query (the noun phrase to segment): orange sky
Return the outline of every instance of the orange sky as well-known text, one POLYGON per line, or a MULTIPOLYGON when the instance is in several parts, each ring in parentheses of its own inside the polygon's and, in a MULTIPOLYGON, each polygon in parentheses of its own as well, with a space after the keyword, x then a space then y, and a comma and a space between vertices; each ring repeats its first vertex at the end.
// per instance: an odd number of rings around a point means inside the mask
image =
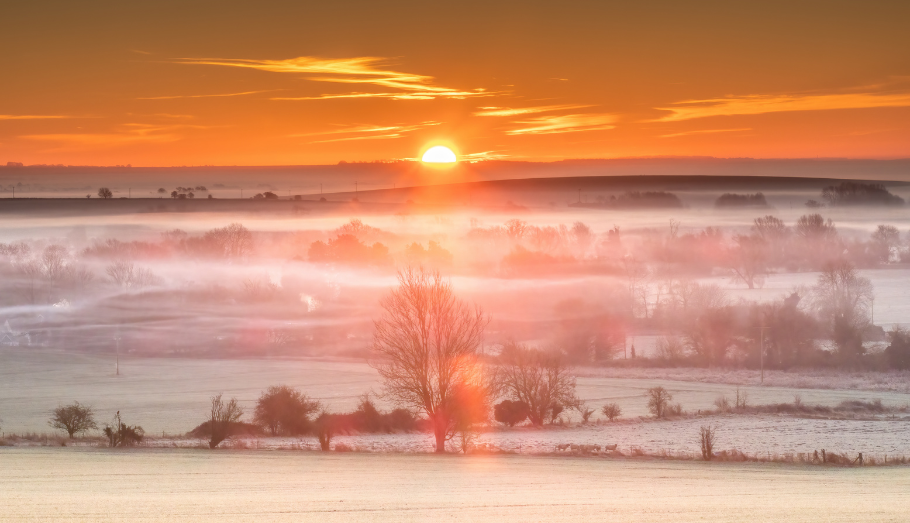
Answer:
POLYGON ((430 143, 449 143, 464 157, 545 160, 663 155, 703 155, 723 157, 843 157, 888 158, 910 156, 910 2, 703 2, 377 1, 48 2, 37 0, 0 5, 0 161, 105 165, 238 165, 316 164, 415 157, 430 143))

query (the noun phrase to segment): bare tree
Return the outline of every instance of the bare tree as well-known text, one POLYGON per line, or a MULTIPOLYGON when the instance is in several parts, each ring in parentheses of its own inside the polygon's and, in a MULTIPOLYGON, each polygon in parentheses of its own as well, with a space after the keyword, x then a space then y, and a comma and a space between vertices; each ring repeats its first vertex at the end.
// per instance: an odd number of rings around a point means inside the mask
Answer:
POLYGON ((385 395, 402 406, 408 406, 426 414, 432 424, 436 441, 436 452, 445 452, 445 441, 454 434, 459 390, 469 386, 487 386, 484 371, 477 359, 477 349, 480 345, 484 329, 489 320, 479 307, 470 307, 455 296, 450 283, 442 278, 438 272, 429 272, 422 269, 409 268, 398 272, 399 286, 381 300, 382 316, 374 322, 374 337, 372 348, 378 358, 371 363, 383 379, 385 395))
POLYGON ((220 393, 211 398, 210 417, 209 421, 211 434, 209 445, 210 449, 214 449, 220 443, 231 435, 232 426, 239 421, 243 414, 243 410, 239 405, 235 397, 225 403, 222 399, 222 394, 220 393))
POLYGON ((106 272, 113 282, 119 286, 126 288, 133 289, 155 285, 160 280, 149 269, 140 267, 129 261, 120 260, 113 263, 106 268, 106 272))
POLYGON ((103 187, 99 189, 97 193, 100 198, 105 199, 109 199, 113 196, 112 192, 109 188, 103 187))
POLYGON ((555 418, 554 411, 562 412, 565 408, 574 408, 580 404, 575 392, 576 380, 565 364, 560 354, 549 353, 514 345, 501 355, 501 364, 497 373, 498 385, 505 394, 528 406, 528 417, 535 426, 543 425, 546 420, 555 418))
POLYGON ((622 266, 624 274, 628 287, 629 298, 632 305, 632 313, 634 316, 638 306, 646 319, 649 315, 649 305, 648 301, 649 293, 649 272, 646 265, 632 256, 628 255, 623 257, 622 266))
POLYGON ((67 273, 69 253, 67 249, 60 245, 50 245, 43 250, 40 261, 44 275, 52 282, 56 283, 66 277, 67 273))
POLYGON ((83 433, 88 430, 97 428, 92 407, 83 405, 77 401, 70 405, 57 407, 53 412, 52 416, 48 423, 53 428, 66 431, 71 440, 76 434, 83 433))
POLYGON ((622 412, 621 408, 616 402, 607 404, 602 407, 602 412, 607 419, 611 422, 620 417, 622 412))
POLYGON ((571 229, 572 235, 576 244, 577 245, 582 256, 583 256, 587 253, 595 238, 593 231, 587 225, 579 221, 574 223, 571 229))
POLYGON ((504 223, 504 229, 508 237, 514 241, 520 241, 529 230, 529 224, 523 220, 517 219, 511 219, 504 223))
POLYGON ((819 214, 813 214, 809 215, 804 215, 799 218, 795 226, 795 233, 802 239, 808 241, 817 241, 833 239, 837 234, 836 229, 831 219, 826 220, 819 214))
POLYGON ((767 242, 772 243, 784 240, 790 231, 782 220, 772 215, 756 218, 753 223, 752 229, 755 234, 767 242))
POLYGON ((870 280, 859 275, 853 265, 842 260, 825 265, 812 291, 812 301, 818 315, 830 326, 835 343, 844 356, 863 352, 861 333, 871 322, 871 307, 874 296, 873 287, 870 280))
POLYGON ((749 289, 753 289, 757 286, 762 288, 767 271, 766 260, 767 256, 766 251, 767 247, 765 241, 757 236, 738 235, 734 237, 735 245, 728 251, 728 264, 733 274, 733 280, 747 285, 749 289))
POLYGON ((25 277, 28 283, 29 294, 31 303, 34 304, 36 295, 36 286, 43 272, 40 264, 37 260, 31 259, 26 259, 16 264, 16 270, 25 277))
POLYGON ((667 412, 669 403, 672 399, 672 394, 664 388, 660 386, 647 389, 648 405, 648 410, 657 418, 663 418, 667 412))
POLYGON ((900 234, 897 228, 891 225, 878 225, 877 229, 871 234, 874 252, 879 262, 888 263, 897 253, 900 246, 900 234))
POLYGON ((212 242, 219 254, 225 258, 230 259, 241 259, 248 255, 252 252, 252 235, 250 231, 240 223, 233 223, 225 227, 213 229, 204 234, 203 239, 207 241, 212 242))

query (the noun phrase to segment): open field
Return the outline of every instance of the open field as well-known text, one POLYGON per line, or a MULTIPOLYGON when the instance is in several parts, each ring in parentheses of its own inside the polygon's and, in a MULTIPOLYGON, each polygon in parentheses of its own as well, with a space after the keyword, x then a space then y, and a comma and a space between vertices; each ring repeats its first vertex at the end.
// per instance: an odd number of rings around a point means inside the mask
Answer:
MULTIPOLYGON (((125 421, 143 426, 150 436, 184 434, 204 420, 211 395, 221 392, 238 398, 250 413, 261 391, 273 384, 286 384, 300 388, 335 411, 353 410, 361 393, 380 389, 375 371, 364 363, 317 360, 265 360, 121 359, 121 377, 114 376, 112 359, 74 354, 6 350, 0 353, 0 412, 5 433, 50 432, 47 422, 50 409, 73 400, 94 406, 102 423, 120 409, 125 421)), ((522 429, 485 431, 477 440, 503 449, 550 453, 558 443, 619 444, 623 452, 636 445, 648 451, 696 452, 699 425, 710 422, 719 426, 718 449, 734 448, 751 453, 809 452, 822 448, 840 452, 876 454, 910 454, 910 438, 904 413, 893 419, 804 419, 771 415, 729 415, 655 422, 638 417, 647 416, 645 392, 648 387, 663 385, 687 411, 710 410, 719 395, 734 396, 735 385, 711 382, 711 376, 697 370, 669 369, 667 373, 681 379, 689 372, 696 381, 668 380, 652 375, 638 379, 590 375, 578 379, 578 395, 596 409, 608 401, 621 404, 624 421, 544 430, 522 429)), ((910 404, 910 394, 890 391, 756 386, 757 376, 741 374, 742 390, 748 393, 750 405, 791 402, 799 394, 804 403, 833 406, 843 401, 881 399, 885 406, 900 407, 910 404)), ((429 452, 430 435, 421 434, 339 436, 335 441, 377 452, 429 452)), ((286 447, 300 442, 277 439, 258 442, 262 447, 286 447)), ((166 440, 152 445, 171 445, 166 440)), ((316 445, 307 437, 305 445, 316 445)))
POLYGON ((696 522, 896 522, 905 520, 910 477, 903 468, 842 469, 838 468, 585 459, 506 456, 442 457, 438 456, 228 451, 125 451, 61 449, 0 449, 0 503, 1 522, 28 521, 86 522, 93 521, 224 521, 247 522, 277 521, 362 522, 389 521, 503 521, 696 522))
MULTIPOLYGON (((164 358, 120 358, 120 377, 114 375, 114 357, 25 350, 0 349, 0 414, 5 432, 47 431, 48 412, 60 404, 76 401, 94 406, 103 421, 119 409, 129 422, 141 424, 150 434, 183 434, 199 424, 206 417, 209 397, 220 392, 235 398, 250 412, 262 391, 271 385, 286 384, 300 389, 335 411, 354 409, 361 394, 381 390, 377 373, 365 363, 311 359, 297 360, 211 360, 164 358)), ((588 375, 578 379, 578 396, 596 408, 607 402, 619 402, 625 417, 647 416, 645 392, 649 387, 663 386, 674 394, 674 400, 690 411, 712 409, 717 396, 735 394, 736 385, 710 382, 700 370, 691 371, 695 377, 705 381, 683 381, 677 378, 689 371, 673 369, 667 372, 678 379, 666 379, 652 375, 639 379, 597 376, 594 368, 588 375)), ((853 390, 758 386, 756 374, 740 388, 749 393, 749 404, 786 403, 800 395, 803 403, 833 406, 845 400, 881 400, 885 406, 900 407, 910 404, 910 394, 885 390, 853 390)))

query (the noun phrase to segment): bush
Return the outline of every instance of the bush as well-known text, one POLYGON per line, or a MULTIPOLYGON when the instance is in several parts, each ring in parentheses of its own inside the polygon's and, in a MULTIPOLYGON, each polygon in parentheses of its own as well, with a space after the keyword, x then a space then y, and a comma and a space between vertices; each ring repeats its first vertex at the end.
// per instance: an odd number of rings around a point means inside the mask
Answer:
POLYGON ((526 420, 529 413, 528 405, 520 401, 504 400, 494 406, 494 419, 499 422, 507 425, 511 427, 526 420))
POLYGON ((607 419, 611 422, 620 417, 622 412, 621 407, 616 403, 610 403, 603 406, 602 412, 607 419))
POLYGON ((713 457, 713 451, 715 444, 715 437, 716 439, 715 428, 709 425, 700 427, 700 446, 703 459, 709 462, 713 457))
POLYGON ((334 437, 336 429, 336 422, 335 415, 330 414, 327 412, 323 411, 316 419, 313 423, 313 431, 318 440, 322 451, 329 451, 331 439, 334 437))
POLYGON ((254 413, 254 421, 269 431, 271 435, 275 436, 281 433, 292 435, 299 435, 308 432, 310 423, 310 416, 316 413, 319 408, 319 402, 312 400, 298 390, 284 385, 270 387, 262 393, 257 403, 254 413))
POLYGON ((648 405, 649 411, 657 418, 663 418, 667 413, 667 408, 670 400, 672 400, 672 394, 664 388, 660 386, 647 389, 648 405))
POLYGON ((141 443, 144 437, 144 431, 141 426, 130 426, 122 423, 121 417, 118 410, 111 424, 105 425, 103 432, 108 439, 109 447, 129 447, 141 443))
POLYGON ((714 404, 720 412, 728 412, 732 409, 729 400, 725 395, 721 395, 715 400, 714 404))
POLYGON ((889 366, 894 369, 903 370, 910 369, 910 331, 900 328, 896 328, 889 333, 890 343, 885 352, 889 366))

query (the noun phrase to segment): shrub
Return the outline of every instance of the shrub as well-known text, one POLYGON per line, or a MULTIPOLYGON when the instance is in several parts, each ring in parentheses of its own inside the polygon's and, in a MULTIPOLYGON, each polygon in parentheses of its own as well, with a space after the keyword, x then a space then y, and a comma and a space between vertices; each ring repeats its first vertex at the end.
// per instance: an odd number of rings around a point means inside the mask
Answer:
POLYGON ((70 405, 57 407, 48 423, 53 428, 66 431, 71 440, 77 433, 83 433, 88 430, 97 428, 92 407, 81 405, 78 401, 70 405))
POLYGON ((611 422, 620 417, 622 412, 621 407, 616 403, 610 403, 603 406, 602 412, 607 419, 611 422))
POLYGON ((890 343, 885 352, 889 366, 894 369, 903 370, 910 369, 910 331, 900 328, 896 328, 889 333, 890 343))
POLYGON ((667 407, 671 399, 672 401, 672 394, 664 388, 660 386, 647 389, 648 405, 648 410, 657 418, 663 418, 667 413, 667 407))
POLYGON ((720 412, 727 412, 732 408, 728 399, 725 395, 721 395, 715 400, 714 404, 720 412))
POLYGON ((583 423, 589 423, 590 417, 594 414, 595 410, 590 408, 586 406, 579 406, 578 408, 580 415, 581 413, 583 423))
POLYGON ((212 450, 225 439, 231 435, 231 429, 232 425, 239 421, 243 414, 243 410, 234 398, 225 403, 222 399, 222 395, 220 393, 212 397, 210 411, 210 437, 209 446, 212 450))
POLYGON ((494 406, 494 419, 499 422, 507 425, 511 427, 526 420, 529 413, 528 405, 520 401, 504 400, 494 406))
POLYGON ((313 423, 313 430, 319 442, 322 451, 330 451, 330 443, 335 434, 336 424, 335 416, 327 412, 323 411, 316 419, 313 423))
POLYGON ((744 391, 737 387, 735 395, 735 408, 738 410, 742 410, 747 408, 748 396, 748 392, 744 391))
POLYGON ((312 400, 298 390, 285 385, 271 386, 262 393, 257 403, 254 413, 254 421, 265 428, 274 436, 283 433, 291 435, 297 435, 307 433, 311 422, 309 417, 319 410, 319 402, 312 400))
POLYGON ((700 427, 700 446, 703 459, 709 462, 713 457, 713 450, 715 445, 716 429, 712 426, 708 425, 700 427))
POLYGON ((103 433, 108 439, 109 447, 126 447, 133 446, 140 443, 144 437, 144 431, 141 426, 130 426, 122 423, 121 417, 118 410, 111 424, 104 425, 103 433))

